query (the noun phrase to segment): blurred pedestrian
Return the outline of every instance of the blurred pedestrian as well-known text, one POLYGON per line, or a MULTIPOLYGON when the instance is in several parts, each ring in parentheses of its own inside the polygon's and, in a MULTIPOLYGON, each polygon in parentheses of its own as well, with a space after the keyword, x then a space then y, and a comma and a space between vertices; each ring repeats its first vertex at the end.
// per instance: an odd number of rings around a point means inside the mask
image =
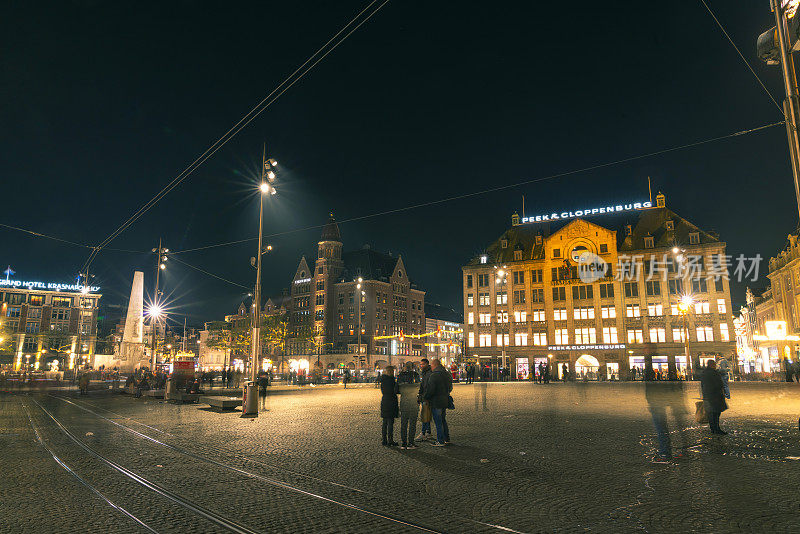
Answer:
POLYGON ((719 427, 720 414, 728 408, 725 398, 723 381, 714 360, 709 360, 701 376, 701 389, 706 413, 708 417, 711 434, 724 435, 728 434, 719 427))
POLYGON ((398 375, 397 379, 400 395, 399 407, 400 411, 401 427, 400 431, 401 443, 401 449, 417 449, 414 440, 418 415, 418 385, 420 378, 418 374, 414 371, 412 362, 406 362, 404 370, 398 375))
POLYGON ((394 366, 387 366, 381 375, 379 381, 381 393, 381 401, 380 408, 382 420, 382 446, 397 446, 398 444, 394 441, 393 436, 394 421, 399 415, 399 406, 397 396, 399 392, 398 385, 394 375, 394 366))
POLYGON ((729 378, 730 370, 730 366, 725 358, 721 358, 717 364, 717 368, 722 380, 723 385, 723 389, 724 395, 726 399, 730 399, 729 378))

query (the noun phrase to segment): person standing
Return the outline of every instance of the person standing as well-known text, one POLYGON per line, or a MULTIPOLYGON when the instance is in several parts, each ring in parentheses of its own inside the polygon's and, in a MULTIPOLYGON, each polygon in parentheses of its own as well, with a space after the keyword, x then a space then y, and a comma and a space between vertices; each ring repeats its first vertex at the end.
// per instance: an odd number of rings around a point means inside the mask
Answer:
POLYGON ((431 373, 429 377, 424 397, 430 404, 433 420, 435 424, 437 432, 437 440, 432 444, 435 446, 444 446, 450 444, 449 428, 446 419, 446 412, 450 404, 450 394, 452 390, 452 380, 449 374, 444 368, 439 359, 434 359, 431 363, 431 373))
POLYGON ((430 412, 430 404, 425 398, 425 394, 431 372, 431 368, 429 362, 425 357, 420 362, 421 378, 418 393, 418 402, 423 416, 421 417, 422 423, 421 428, 421 432, 415 439, 416 442, 432 439, 431 426, 430 418, 426 422, 425 411, 430 412))
POLYGON ((709 360, 701 376, 701 389, 704 403, 704 407, 708 417, 711 434, 725 435, 728 433, 720 429, 719 422, 721 413, 728 408, 725 398, 723 381, 714 360, 709 360))
POLYGON ((717 366, 719 372, 722 380, 723 386, 723 392, 726 399, 730 399, 729 378, 730 371, 730 367, 727 360, 723 358, 721 358, 717 366))
POLYGON ((415 444, 414 439, 418 414, 418 404, 417 400, 418 390, 419 375, 414 371, 412 362, 406 362, 404 370, 398 375, 397 379, 400 395, 399 407, 400 411, 401 427, 400 433, 401 441, 401 449, 413 449, 417 448, 415 444))
POLYGON ((347 389, 347 384, 349 383, 351 376, 349 368, 345 368, 343 372, 343 381, 344 389, 347 389))
POLYGON ((381 393, 382 394, 380 408, 382 420, 382 446, 397 446, 398 444, 394 441, 393 436, 394 419, 399 416, 399 408, 397 395, 399 391, 397 382, 394 376, 394 367, 388 365, 381 375, 379 381, 381 393))

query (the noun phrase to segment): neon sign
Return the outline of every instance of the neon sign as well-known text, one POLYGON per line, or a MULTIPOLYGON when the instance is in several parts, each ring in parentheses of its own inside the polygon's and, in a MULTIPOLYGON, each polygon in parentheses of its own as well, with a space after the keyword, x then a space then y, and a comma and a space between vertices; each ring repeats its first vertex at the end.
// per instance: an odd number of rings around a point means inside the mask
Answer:
POLYGON ((80 284, 67 284, 51 282, 28 281, 8 280, 0 279, 0 287, 22 288, 33 289, 38 289, 56 291, 75 291, 82 292, 85 290, 88 292, 95 292, 100 290, 100 286, 87 286, 80 284))
POLYGON ((549 222, 548 221, 569 219, 578 217, 638 210, 652 208, 652 203, 651 201, 619 205, 613 205, 594 208, 588 208, 583 210, 567 211, 559 213, 545 214, 521 218, 521 223, 549 222))

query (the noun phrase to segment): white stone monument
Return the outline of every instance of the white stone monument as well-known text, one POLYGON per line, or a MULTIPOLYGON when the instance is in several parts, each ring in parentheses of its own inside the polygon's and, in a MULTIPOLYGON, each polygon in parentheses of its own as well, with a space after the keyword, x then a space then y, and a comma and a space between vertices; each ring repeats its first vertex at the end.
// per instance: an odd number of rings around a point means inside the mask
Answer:
POLYGON ((144 322, 143 313, 144 309, 143 296, 143 272, 137 270, 134 275, 122 340, 119 349, 120 369, 129 372, 143 365, 148 367, 148 361, 144 349, 144 322))

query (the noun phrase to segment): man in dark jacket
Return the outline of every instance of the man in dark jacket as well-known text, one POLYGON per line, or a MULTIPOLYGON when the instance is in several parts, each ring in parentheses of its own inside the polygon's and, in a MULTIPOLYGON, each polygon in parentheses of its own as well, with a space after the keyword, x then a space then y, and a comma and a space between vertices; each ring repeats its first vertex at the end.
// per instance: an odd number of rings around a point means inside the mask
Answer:
MULTIPOLYGON (((431 372, 431 367, 427 359, 423 358, 420 362, 420 367, 421 377, 418 395, 418 401, 420 404, 423 411, 425 410, 425 405, 429 403, 425 399, 425 394, 431 372)), ((431 439, 432 435, 431 430, 431 423, 429 419, 427 422, 423 421, 421 427, 421 433, 414 440, 418 442, 431 439)))
POLYGON ((431 371, 425 391, 424 397, 430 404, 432 415, 437 431, 437 441, 432 444, 435 446, 444 446, 450 444, 449 428, 446 419, 446 411, 449 405, 450 393, 452 390, 452 377, 442 365, 439 359, 434 359, 431 363, 431 371))
POLYGON ((704 403, 704 407, 708 417, 711 434, 725 435, 728 434, 720 429, 719 422, 721 412, 727 409, 727 404, 725 400, 723 382, 721 376, 716 368, 716 362, 713 360, 709 360, 706 367, 701 376, 701 389, 704 403))

